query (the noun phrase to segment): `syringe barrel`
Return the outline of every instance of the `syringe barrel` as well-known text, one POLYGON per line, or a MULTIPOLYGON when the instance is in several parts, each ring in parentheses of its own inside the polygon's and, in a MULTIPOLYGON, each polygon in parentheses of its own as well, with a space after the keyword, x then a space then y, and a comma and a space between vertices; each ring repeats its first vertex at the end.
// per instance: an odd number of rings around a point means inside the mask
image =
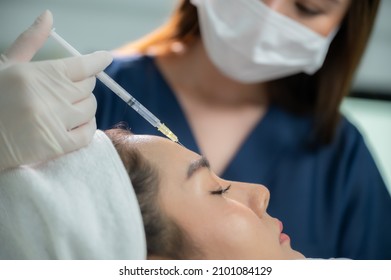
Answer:
MULTIPOLYGON (((159 129, 162 133, 166 135, 171 139, 175 136, 165 125, 161 123, 159 119, 155 116, 124 89, 109 76, 105 72, 101 72, 96 75, 97 79, 98 79, 110 89, 125 102, 143 117, 153 126, 159 129)), ((61 45, 69 51, 72 55, 79 56, 81 55, 77 50, 66 41, 52 29, 50 35, 61 45)))
POLYGON ((104 72, 101 72, 96 75, 97 78, 117 95, 143 117, 152 125, 155 127, 157 127, 161 124, 159 119, 155 116, 139 102, 124 89, 109 76, 104 72))
POLYGON ((136 111, 144 118, 153 126, 155 127, 159 127, 161 124, 160 120, 147 109, 140 103, 134 98, 132 96, 131 99, 128 103, 132 108, 136 111))

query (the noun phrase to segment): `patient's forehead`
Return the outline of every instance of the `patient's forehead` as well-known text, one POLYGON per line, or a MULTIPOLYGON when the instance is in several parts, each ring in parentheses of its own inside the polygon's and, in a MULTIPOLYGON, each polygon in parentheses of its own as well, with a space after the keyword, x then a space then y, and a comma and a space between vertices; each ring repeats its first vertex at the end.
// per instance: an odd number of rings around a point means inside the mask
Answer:
POLYGON ((138 149, 146 156, 152 155, 156 156, 163 157, 168 153, 176 154, 181 151, 179 149, 180 146, 168 139, 163 137, 158 136, 146 135, 139 135, 135 134, 129 136, 128 140, 134 147, 138 149))
POLYGON ((163 137, 150 135, 132 134, 131 133, 128 140, 136 145, 163 145, 168 144, 173 141, 171 141, 168 139, 163 137))
POLYGON ((148 135, 138 135, 134 134, 129 137, 129 141, 144 155, 150 159, 157 162, 161 163, 165 160, 174 160, 175 162, 184 161, 191 161, 195 158, 199 158, 201 156, 191 151, 184 147, 164 137, 148 135))

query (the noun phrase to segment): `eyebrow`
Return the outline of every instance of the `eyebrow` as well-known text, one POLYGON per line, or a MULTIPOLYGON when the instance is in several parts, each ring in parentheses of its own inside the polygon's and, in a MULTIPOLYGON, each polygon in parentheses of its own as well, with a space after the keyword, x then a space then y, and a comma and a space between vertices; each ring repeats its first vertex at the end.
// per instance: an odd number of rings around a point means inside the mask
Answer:
POLYGON ((202 168, 206 168, 210 169, 210 164, 208 160, 203 156, 202 157, 190 163, 189 167, 188 168, 187 175, 187 179, 191 179, 189 178, 197 171, 202 168))

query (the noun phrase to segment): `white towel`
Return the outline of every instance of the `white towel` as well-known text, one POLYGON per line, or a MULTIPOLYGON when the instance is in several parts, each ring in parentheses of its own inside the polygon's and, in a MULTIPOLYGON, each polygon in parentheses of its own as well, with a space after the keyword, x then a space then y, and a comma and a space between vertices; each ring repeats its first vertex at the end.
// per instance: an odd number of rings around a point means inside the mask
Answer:
POLYGON ((146 243, 141 214, 132 185, 125 169, 114 147, 108 137, 102 131, 97 131, 91 144, 87 147, 45 163, 32 166, 25 166, 0 172, 0 259, 146 259, 146 243))

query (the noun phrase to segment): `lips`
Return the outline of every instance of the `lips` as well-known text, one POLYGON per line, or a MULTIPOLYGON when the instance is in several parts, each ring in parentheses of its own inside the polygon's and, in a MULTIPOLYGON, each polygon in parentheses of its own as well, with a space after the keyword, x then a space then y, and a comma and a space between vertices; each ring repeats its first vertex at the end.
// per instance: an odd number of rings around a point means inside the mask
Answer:
POLYGON ((281 244, 285 242, 290 241, 290 237, 286 234, 285 233, 281 233, 279 239, 279 240, 281 244))
POLYGON ((279 240, 281 244, 285 242, 290 241, 290 237, 286 234, 282 232, 283 230, 283 224, 282 222, 278 220, 279 227, 280 229, 280 233, 279 240))

